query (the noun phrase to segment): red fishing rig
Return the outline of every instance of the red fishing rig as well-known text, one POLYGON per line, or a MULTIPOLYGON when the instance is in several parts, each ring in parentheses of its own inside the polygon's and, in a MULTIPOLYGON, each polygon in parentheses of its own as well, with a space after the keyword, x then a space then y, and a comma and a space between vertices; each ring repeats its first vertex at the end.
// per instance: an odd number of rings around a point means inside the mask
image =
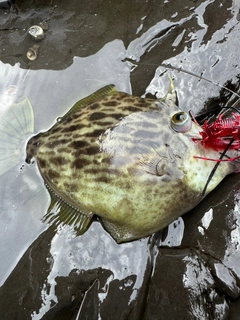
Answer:
MULTIPOLYGON (((204 188, 201 194, 204 196, 206 192, 207 187, 209 183, 216 171, 220 163, 224 161, 231 162, 236 160, 240 158, 240 156, 236 157, 228 157, 226 154, 228 150, 240 150, 240 114, 232 113, 232 117, 230 118, 223 119, 223 114, 220 114, 214 122, 210 123, 209 124, 206 120, 202 126, 202 131, 199 132, 202 137, 200 142, 205 148, 209 148, 213 149, 217 151, 222 151, 220 155, 219 159, 215 159, 197 156, 193 156, 194 158, 216 162, 207 180, 204 188), (222 158, 226 157, 226 159, 222 158)), ((194 140, 194 142, 199 142, 199 140, 194 140)), ((193 121, 197 121, 192 117, 193 121)))
MULTIPOLYGON (((205 148, 209 148, 213 149, 217 151, 224 151, 224 156, 227 150, 240 150, 240 114, 232 113, 232 117, 230 118, 223 119, 223 114, 220 114, 214 122, 210 123, 209 124, 206 120, 202 126, 202 131, 199 132, 202 137, 200 142, 205 148)), ((240 158, 240 156, 232 158, 228 157, 227 159, 221 159, 221 156, 219 159, 203 158, 205 157, 194 156, 194 158, 213 161, 217 162, 228 161, 233 161, 240 158)))
POLYGON ((201 143, 207 148, 211 148, 217 150, 217 151, 224 150, 229 143, 231 139, 235 139, 234 140, 229 148, 237 150, 240 148, 240 115, 236 115, 235 113, 232 113, 232 118, 222 119, 224 114, 220 114, 217 118, 213 123, 209 124, 205 121, 202 127, 203 131, 199 132, 202 137, 201 143))

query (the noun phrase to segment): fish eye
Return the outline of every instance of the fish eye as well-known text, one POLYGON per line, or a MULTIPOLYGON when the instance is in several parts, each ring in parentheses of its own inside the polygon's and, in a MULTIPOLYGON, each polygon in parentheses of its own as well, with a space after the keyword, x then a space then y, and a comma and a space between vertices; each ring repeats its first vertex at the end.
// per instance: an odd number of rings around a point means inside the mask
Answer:
POLYGON ((171 119, 171 125, 172 129, 178 132, 185 132, 189 130, 192 126, 192 121, 190 117, 186 112, 181 111, 174 114, 171 119))

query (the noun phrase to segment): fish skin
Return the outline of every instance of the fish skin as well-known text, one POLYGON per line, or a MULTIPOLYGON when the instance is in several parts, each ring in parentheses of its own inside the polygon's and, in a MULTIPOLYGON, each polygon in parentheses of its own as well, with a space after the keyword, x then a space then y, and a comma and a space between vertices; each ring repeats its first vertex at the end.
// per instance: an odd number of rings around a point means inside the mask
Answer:
MULTIPOLYGON (((40 133, 29 140, 27 147, 27 163, 33 156, 36 160, 41 174, 46 183, 61 200, 82 212, 87 216, 98 215, 106 229, 118 243, 141 238, 161 229, 192 208, 203 199, 202 192, 208 177, 215 164, 214 162, 194 159, 192 155, 219 159, 219 152, 205 148, 191 139, 201 139, 200 133, 201 127, 193 121, 191 130, 184 133, 174 131, 170 125, 171 117, 181 110, 172 103, 166 104, 158 100, 141 98, 115 91, 69 115, 46 132, 40 133)), ((236 170, 234 163, 225 162, 220 164, 219 168, 207 187, 206 196, 228 174, 236 170)))

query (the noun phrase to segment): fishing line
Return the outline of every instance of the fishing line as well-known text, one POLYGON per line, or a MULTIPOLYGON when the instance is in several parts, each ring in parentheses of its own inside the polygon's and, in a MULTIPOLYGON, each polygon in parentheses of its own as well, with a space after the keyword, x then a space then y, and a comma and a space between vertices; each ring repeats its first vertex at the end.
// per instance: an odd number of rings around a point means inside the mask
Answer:
POLYGON ((225 107, 224 106, 220 108, 225 109, 232 109, 236 112, 240 114, 240 111, 236 108, 234 107, 235 103, 236 105, 238 101, 236 101, 233 106, 229 106, 225 107))
POLYGON ((144 63, 138 62, 128 58, 126 58, 121 61, 125 62, 129 62, 132 63, 136 67, 141 65, 146 66, 155 66, 162 67, 178 71, 179 72, 184 72, 182 73, 188 74, 197 78, 200 80, 204 80, 219 87, 228 91, 236 96, 240 99, 240 95, 232 90, 228 88, 225 86, 213 81, 201 76, 199 76, 196 74, 192 72, 185 69, 183 69, 180 67, 175 67, 170 64, 166 64, 162 63, 158 65, 159 64, 144 63))
POLYGON ((180 67, 175 67, 169 64, 170 65, 166 64, 163 63, 163 64, 158 65, 161 66, 165 68, 169 68, 176 71, 185 73, 195 77, 199 79, 200 80, 202 79, 208 82, 226 90, 237 96, 239 99, 240 97, 240 95, 225 86, 210 80, 204 77, 200 76, 197 75, 187 70, 183 69, 180 67))
POLYGON ((232 138, 221 155, 218 162, 216 163, 211 172, 208 178, 204 188, 201 194, 201 196, 204 196, 209 183, 210 183, 210 182, 216 171, 218 167, 221 162, 221 161, 230 147, 234 140, 234 138, 232 138))

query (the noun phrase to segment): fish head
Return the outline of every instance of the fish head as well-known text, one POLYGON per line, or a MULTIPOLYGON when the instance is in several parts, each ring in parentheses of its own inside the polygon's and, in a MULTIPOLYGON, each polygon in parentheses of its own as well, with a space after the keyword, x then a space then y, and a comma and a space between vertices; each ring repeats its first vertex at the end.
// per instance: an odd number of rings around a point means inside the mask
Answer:
MULTIPOLYGON (((142 176, 147 180, 152 180, 154 175, 159 179, 158 183, 161 188, 166 190, 170 186, 165 182, 173 180, 176 181, 181 180, 190 188, 200 195, 202 192, 210 174, 215 165, 214 161, 203 160, 209 158, 218 160, 221 154, 215 150, 207 148, 201 143, 202 138, 201 134, 202 128, 197 122, 193 120, 188 112, 183 111, 173 103, 169 104, 156 101, 154 106, 146 110, 130 114, 120 119, 120 121, 100 135, 98 142, 101 152, 108 155, 109 159, 108 166, 115 169, 121 168, 122 173, 125 172, 124 179, 131 179, 130 173, 138 177, 142 176)), ((221 163, 221 164, 209 183, 206 190, 205 195, 215 188, 218 183, 229 173, 236 171, 235 163, 221 163)), ((146 104, 154 104, 151 100, 145 99, 146 104)))
MULTIPOLYGON (((102 180, 116 186, 115 189, 106 187, 110 194, 107 198, 108 205, 112 201, 113 212, 119 212, 116 221, 113 214, 105 214, 103 218, 105 227, 119 242, 140 237, 140 235, 149 234, 166 226, 175 219, 193 208, 229 174, 237 170, 234 162, 221 162, 213 175, 214 169, 217 162, 204 160, 208 158, 218 160, 222 153, 204 147, 201 142, 201 135, 202 127, 192 119, 188 113, 184 112, 175 105, 155 101, 155 106, 146 110, 131 114, 123 118, 114 126, 106 130, 98 139, 101 152, 108 155, 108 170, 116 173, 111 181, 111 175, 104 175, 97 173, 102 180), (125 220, 132 227, 124 227, 125 220)), ((98 213, 105 211, 103 206, 98 213)), ((226 154, 232 157, 232 151, 226 154)), ((146 99, 145 104, 151 103, 146 99)))

